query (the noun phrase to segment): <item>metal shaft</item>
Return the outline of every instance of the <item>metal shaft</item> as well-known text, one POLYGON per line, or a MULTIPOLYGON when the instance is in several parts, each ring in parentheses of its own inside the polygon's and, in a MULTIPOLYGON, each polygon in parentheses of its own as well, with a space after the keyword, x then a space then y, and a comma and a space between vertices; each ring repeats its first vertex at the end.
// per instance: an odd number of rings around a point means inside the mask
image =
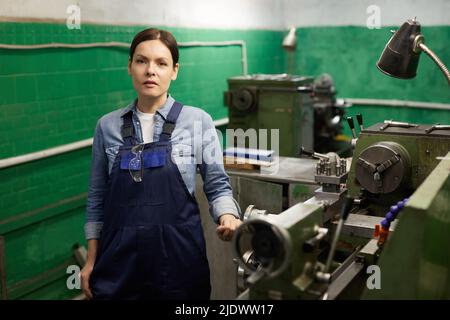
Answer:
POLYGON ((330 252, 328 256, 325 268, 324 273, 328 273, 330 269, 332 261, 333 261, 334 255, 339 237, 341 232, 342 227, 344 223, 344 219, 342 218, 341 218, 338 223, 337 227, 334 234, 333 240, 331 246, 330 252))

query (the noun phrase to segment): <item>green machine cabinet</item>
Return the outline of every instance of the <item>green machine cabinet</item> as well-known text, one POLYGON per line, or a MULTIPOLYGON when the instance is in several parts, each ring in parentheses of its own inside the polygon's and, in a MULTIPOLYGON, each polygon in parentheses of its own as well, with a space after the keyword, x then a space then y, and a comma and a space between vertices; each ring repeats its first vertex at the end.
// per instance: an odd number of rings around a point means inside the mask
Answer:
MULTIPOLYGON (((258 145, 252 146, 265 149, 277 149, 271 142, 271 129, 279 129, 279 156, 297 156, 302 145, 308 150, 314 150, 314 109, 310 95, 313 78, 282 74, 278 75, 265 75, 259 74, 254 75, 232 77, 227 80, 229 89, 225 94, 225 103, 229 109, 229 122, 228 129, 242 129, 248 138, 247 129, 255 129, 258 135, 260 129, 267 129, 267 146, 260 143, 261 135, 259 135, 258 145)), ((228 146, 236 146, 236 141, 232 142, 228 141, 228 146)), ((245 147, 251 147, 246 141, 245 147)))

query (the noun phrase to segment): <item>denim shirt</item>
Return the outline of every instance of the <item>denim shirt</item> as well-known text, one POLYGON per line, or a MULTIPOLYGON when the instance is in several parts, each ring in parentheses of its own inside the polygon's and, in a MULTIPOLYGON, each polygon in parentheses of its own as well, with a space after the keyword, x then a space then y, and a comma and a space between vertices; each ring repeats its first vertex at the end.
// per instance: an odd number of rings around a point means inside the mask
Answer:
MULTIPOLYGON (((232 214, 239 218, 241 213, 239 206, 233 197, 229 178, 224 169, 222 152, 218 137, 211 116, 199 108, 184 105, 180 114, 171 138, 172 148, 172 159, 177 166, 185 184, 190 193, 194 195, 195 188, 196 170, 198 168, 203 179, 203 188, 209 203, 210 213, 213 219, 217 223, 220 216, 227 213, 232 214)), ((121 134, 121 127, 123 123, 122 116, 131 109, 133 113, 132 117, 136 135, 137 143, 142 143, 142 132, 136 112, 136 100, 126 107, 109 113, 100 118, 96 126, 92 150, 92 162, 87 204, 87 221, 85 225, 85 233, 86 239, 99 239, 103 225, 103 217, 104 197, 107 190, 107 183, 112 167, 120 146, 124 143, 121 134)), ((153 141, 158 141, 165 120, 175 100, 169 94, 166 103, 155 113, 153 141)))

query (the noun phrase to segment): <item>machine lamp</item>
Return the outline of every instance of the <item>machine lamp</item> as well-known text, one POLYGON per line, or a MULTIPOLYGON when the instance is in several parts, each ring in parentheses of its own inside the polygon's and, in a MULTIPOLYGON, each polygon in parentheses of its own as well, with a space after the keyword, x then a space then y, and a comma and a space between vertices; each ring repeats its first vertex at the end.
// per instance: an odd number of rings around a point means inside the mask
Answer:
POLYGON ((384 73, 390 76, 402 79, 410 79, 415 77, 418 65, 420 54, 423 51, 435 62, 444 74, 450 86, 450 73, 442 61, 437 57, 435 53, 428 48, 425 44, 424 37, 421 33, 421 27, 419 22, 414 18, 413 20, 409 20, 402 25, 399 30, 395 31, 391 38, 385 47, 377 64, 377 67, 384 73))
POLYGON ((291 27, 289 33, 284 37, 282 45, 285 49, 290 50, 295 50, 297 41, 296 33, 296 29, 295 27, 291 27))

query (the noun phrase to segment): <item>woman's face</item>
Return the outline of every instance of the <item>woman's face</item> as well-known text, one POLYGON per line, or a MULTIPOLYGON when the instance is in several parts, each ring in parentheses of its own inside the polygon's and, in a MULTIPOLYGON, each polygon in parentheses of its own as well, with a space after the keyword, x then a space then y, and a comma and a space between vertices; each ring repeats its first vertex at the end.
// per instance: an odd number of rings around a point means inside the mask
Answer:
POLYGON ((140 97, 146 97, 156 99, 167 94, 171 81, 176 79, 179 65, 173 65, 173 60, 170 50, 159 40, 147 40, 138 44, 136 48, 133 56, 128 65, 128 72, 132 79, 134 88, 140 97))

